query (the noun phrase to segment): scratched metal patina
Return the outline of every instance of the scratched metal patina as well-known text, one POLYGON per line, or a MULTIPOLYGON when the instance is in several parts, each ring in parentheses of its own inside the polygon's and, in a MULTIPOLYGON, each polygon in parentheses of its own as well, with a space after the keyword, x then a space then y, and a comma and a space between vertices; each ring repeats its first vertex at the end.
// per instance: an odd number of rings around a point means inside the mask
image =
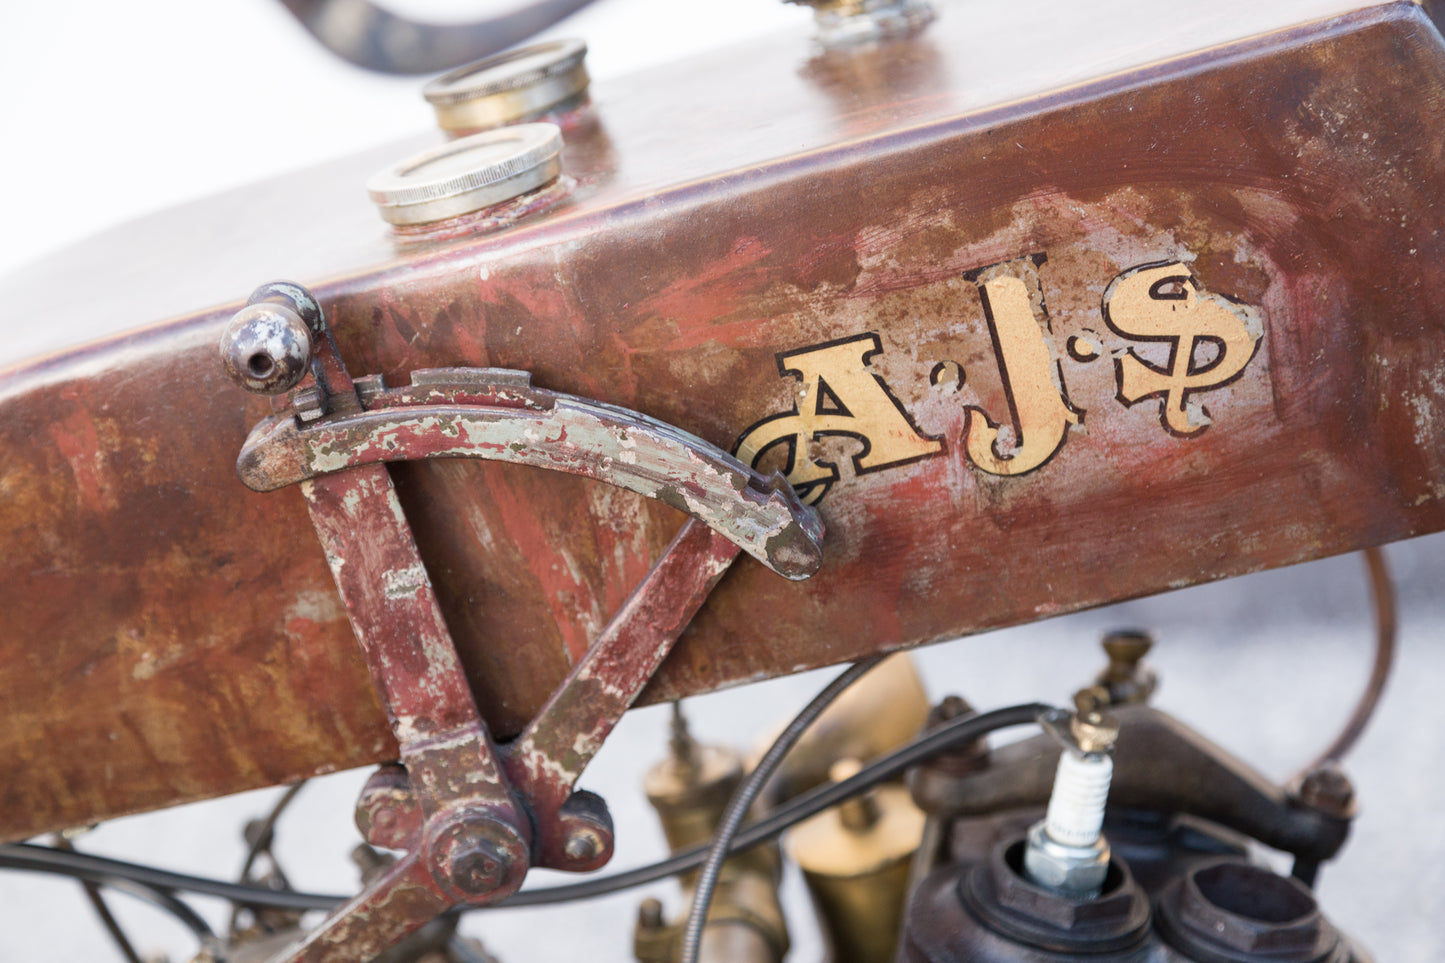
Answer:
MULTIPOLYGON (((357 187, 388 158, 372 155, 238 197, 154 222, 177 242, 133 242, 170 273, 141 285, 100 256, 34 270, 54 283, 6 295, 33 319, 69 318, 53 293, 90 270, 147 321, 232 296, 286 271, 320 296, 349 367, 402 385, 412 370, 458 365, 528 370, 537 386, 639 411, 721 447, 748 456, 764 468, 792 466, 829 527, 822 571, 796 585, 743 558, 722 580, 643 698, 668 698, 1445 528, 1445 216, 1445 54, 1427 9, 1401 2, 1349 13, 1343 0, 1217 4, 1159 19, 1143 0, 1108 0, 1112 18, 1093 5, 1059 5, 1026 32, 978 27, 1019 21, 1013 8, 942 17, 918 41, 850 56, 807 57, 797 36, 759 44, 742 75, 732 58, 694 63, 634 84, 594 85, 594 118, 575 132, 563 160, 577 187, 565 199, 494 234, 389 239, 357 187), (1289 8, 1253 40, 1207 32, 1289 8), (254 248, 194 251, 195 238, 245 234, 254 248), (276 209, 293 212, 295 224, 248 221, 276 209)), ((0 643, 0 749, 25 777, 0 787, 0 837, 11 837, 393 757, 395 747, 298 494, 248 492, 232 470, 247 431, 270 412, 220 380, 214 344, 235 303, 7 372, 0 379, 0 602, 8 628, 0 643)), ((397 488, 483 716, 500 737, 520 732, 662 552, 683 516, 637 494, 526 467, 450 460, 393 467, 397 488)))

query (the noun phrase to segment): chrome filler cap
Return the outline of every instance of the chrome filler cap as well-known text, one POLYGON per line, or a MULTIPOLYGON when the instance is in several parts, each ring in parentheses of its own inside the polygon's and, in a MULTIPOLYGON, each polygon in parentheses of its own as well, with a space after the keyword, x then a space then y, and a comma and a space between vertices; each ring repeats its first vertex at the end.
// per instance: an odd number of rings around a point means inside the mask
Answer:
POLYGON ((583 41, 570 39, 539 44, 503 53, 458 68, 427 84, 422 94, 434 108, 440 126, 453 136, 538 118, 551 111, 565 109, 573 102, 581 99, 590 81, 584 65, 587 48, 583 41))
POLYGON ((563 145, 560 129, 551 123, 533 123, 497 129, 462 138, 414 156, 373 176, 366 184, 368 192, 384 219, 394 225, 422 224, 470 214, 517 197, 555 180, 561 172, 560 152, 563 145))

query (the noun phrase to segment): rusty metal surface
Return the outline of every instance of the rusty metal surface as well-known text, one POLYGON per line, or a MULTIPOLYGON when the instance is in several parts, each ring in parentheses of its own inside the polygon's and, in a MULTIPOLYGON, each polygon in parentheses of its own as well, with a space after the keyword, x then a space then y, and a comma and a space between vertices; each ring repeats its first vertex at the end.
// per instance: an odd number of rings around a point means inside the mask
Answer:
POLYGON ((273 959, 277 962, 304 961, 308 963, 351 963, 356 960, 373 958, 395 943, 401 934, 379 923, 415 919, 430 920, 449 909, 452 903, 438 892, 425 862, 414 853, 399 860, 370 886, 338 909, 328 921, 310 931, 298 945, 282 952, 273 959))
MULTIPOLYGON (((1399 4, 1116 76, 1062 74, 1016 102, 979 108, 975 24, 944 16, 900 57, 806 62, 792 47, 759 50, 759 77, 786 76, 779 97, 763 87, 701 90, 685 79, 593 93, 598 125, 576 132, 565 161, 581 185, 572 199, 501 235, 390 245, 348 214, 298 228, 349 365, 397 380, 414 368, 461 363, 530 370, 536 385, 633 408, 727 449, 755 428, 776 441, 758 467, 786 460, 787 428, 830 532, 824 569, 811 584, 791 587, 746 559, 723 580, 644 698, 663 698, 1441 529, 1445 253, 1438 199, 1445 190, 1445 72, 1439 35, 1416 6, 1399 4), (1153 336, 1137 323, 1155 299, 1126 285, 1143 270, 1171 264, 1184 280, 1155 293, 1182 299, 1241 348, 1184 350, 1210 339, 1203 326, 1153 336), (657 121, 686 113, 671 182, 659 169, 657 121), (773 104, 813 121, 791 131, 747 126, 773 104), (1154 392, 1119 380, 1127 365, 1169 375, 1154 392), (712 174, 701 167, 719 129, 736 130, 712 174), (1226 385, 1208 375, 1236 349, 1248 357, 1226 385), (832 434, 852 416, 872 450, 832 434)), ((397 751, 354 644, 298 496, 246 492, 231 472, 235 452, 265 404, 237 402, 214 368, 214 341, 231 306, 7 373, 1 383, 0 590, 10 632, 0 641, 0 748, 31 776, 0 788, 0 836, 9 837, 387 758, 397 751)), ((681 518, 657 503, 512 466, 451 462, 399 468, 395 482, 480 707, 498 735, 520 732, 658 556, 681 518)), ((292 270, 281 263, 231 289, 292 270)))
MULTIPOLYGON (((432 598, 430 584, 384 466, 375 465, 307 481, 302 490, 354 630, 375 679, 406 762, 407 745, 435 738, 478 721, 475 706, 440 610, 432 598)), ((496 770, 475 775, 497 783, 496 770)))
POLYGON ((478 715, 384 466, 368 465, 302 483, 311 513, 396 734, 405 767, 383 766, 368 784, 358 804, 358 823, 369 844, 407 850, 398 863, 276 960, 291 963, 365 959, 457 905, 484 905, 509 896, 521 883, 531 863, 579 872, 601 867, 613 850, 612 823, 600 798, 574 791, 575 781, 739 551, 735 545, 694 519, 688 522, 661 561, 506 755, 499 755, 478 715))

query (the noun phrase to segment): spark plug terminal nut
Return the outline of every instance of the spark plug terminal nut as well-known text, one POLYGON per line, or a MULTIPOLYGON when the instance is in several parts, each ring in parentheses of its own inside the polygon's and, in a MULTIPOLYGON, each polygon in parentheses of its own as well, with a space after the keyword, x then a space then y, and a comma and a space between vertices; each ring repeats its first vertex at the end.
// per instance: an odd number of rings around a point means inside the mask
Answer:
POLYGON ((1100 893, 1108 871, 1111 850, 1101 831, 1113 768, 1112 752, 1118 733, 1118 722, 1101 710, 1108 700, 1107 692, 1085 688, 1076 697, 1076 713, 1060 713, 1044 718, 1044 726, 1063 746, 1045 818, 1029 829, 1024 856, 1025 874, 1033 883, 1079 899, 1092 899, 1100 893))
POLYGON ((1076 710, 1069 720, 1069 733, 1072 738, 1072 746, 1067 740, 1064 748, 1072 748, 1082 755, 1102 754, 1111 755, 1120 730, 1116 718, 1105 711, 1111 703, 1111 696, 1106 688, 1097 685, 1077 691, 1074 698, 1076 710))

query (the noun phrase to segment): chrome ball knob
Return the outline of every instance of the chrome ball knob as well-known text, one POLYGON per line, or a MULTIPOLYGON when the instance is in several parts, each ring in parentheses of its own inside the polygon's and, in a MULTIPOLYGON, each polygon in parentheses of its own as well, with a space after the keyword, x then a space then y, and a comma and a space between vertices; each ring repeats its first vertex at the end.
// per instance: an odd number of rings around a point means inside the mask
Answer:
POLYGON ((225 330, 220 341, 220 358, 227 375, 237 384, 249 391, 264 394, 279 394, 297 385, 309 371, 313 350, 312 332, 300 315, 289 307, 272 302, 250 304, 235 315, 225 330))

